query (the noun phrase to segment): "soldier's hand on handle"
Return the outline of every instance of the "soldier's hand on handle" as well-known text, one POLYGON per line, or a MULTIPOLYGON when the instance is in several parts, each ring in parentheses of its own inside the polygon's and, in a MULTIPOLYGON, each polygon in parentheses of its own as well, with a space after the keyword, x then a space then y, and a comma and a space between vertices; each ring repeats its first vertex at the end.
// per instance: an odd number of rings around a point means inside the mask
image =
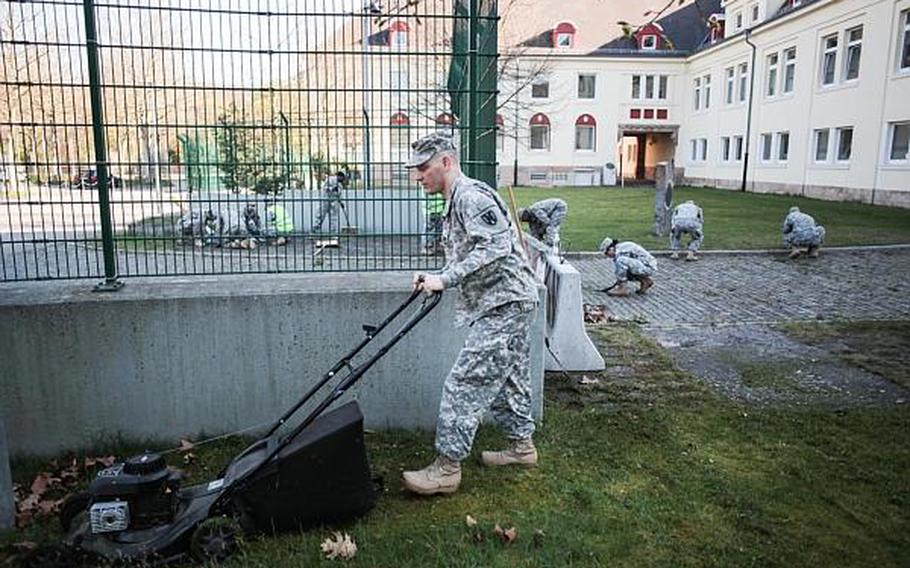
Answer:
POLYGON ((439 276, 420 273, 415 273, 412 282, 413 289, 421 290, 429 294, 436 292, 441 292, 444 288, 443 282, 439 276))

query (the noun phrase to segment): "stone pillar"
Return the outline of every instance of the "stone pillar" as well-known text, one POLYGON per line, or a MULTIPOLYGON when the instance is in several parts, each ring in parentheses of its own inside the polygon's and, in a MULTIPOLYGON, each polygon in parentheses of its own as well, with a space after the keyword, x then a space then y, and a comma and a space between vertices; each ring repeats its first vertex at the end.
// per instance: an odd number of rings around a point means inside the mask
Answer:
POLYGON ((655 173, 656 191, 654 205, 654 210, 652 235, 657 236, 667 236, 669 233, 673 198, 672 194, 673 186, 674 166, 673 161, 656 163, 655 173))
POLYGON ((8 449, 5 429, 2 416, 0 414, 0 530, 14 527, 15 519, 15 501, 12 487, 12 483, 8 457, 8 449))

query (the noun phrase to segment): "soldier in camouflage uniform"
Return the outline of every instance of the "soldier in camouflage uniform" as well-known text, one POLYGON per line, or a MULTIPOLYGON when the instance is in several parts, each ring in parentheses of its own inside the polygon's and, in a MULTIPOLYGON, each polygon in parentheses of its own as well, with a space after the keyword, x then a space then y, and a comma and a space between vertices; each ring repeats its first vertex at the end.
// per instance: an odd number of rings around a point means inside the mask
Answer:
POLYGON ((532 440, 535 426, 531 414, 530 353, 529 331, 535 318, 538 301, 537 285, 521 249, 506 208, 498 194, 483 182, 466 177, 461 172, 454 146, 448 135, 432 134, 412 143, 413 153, 406 167, 416 168, 416 178, 430 195, 440 193, 445 199, 443 230, 446 264, 439 274, 414 274, 414 286, 430 293, 456 287, 460 288, 457 304, 456 325, 469 327, 467 339, 444 384, 437 423, 435 444, 438 458, 423 470, 403 472, 403 483, 408 490, 421 494, 451 493, 458 489, 461 479, 460 462, 468 456, 481 419, 488 410, 511 441, 510 447, 502 451, 481 453, 484 465, 537 465, 537 452, 532 440))
MULTIPOLYGON (((322 198, 316 220, 313 226, 313 232, 321 232, 323 224, 326 218, 335 215, 340 208, 345 217, 346 224, 350 225, 345 208, 340 196, 341 190, 348 184, 348 176, 344 171, 340 171, 335 174, 328 176, 322 186, 322 198)), ((328 224, 331 230, 331 219, 328 224)))
POLYGON ((559 229, 566 216, 568 206, 564 200, 556 198, 551 198, 536 202, 527 208, 519 210, 518 214, 520 221, 528 223, 530 233, 538 240, 552 248, 558 249, 559 243, 559 229))
POLYGON ((824 240, 826 233, 824 226, 817 225, 813 217, 800 211, 798 207, 791 207, 782 227, 783 241, 791 250, 788 258, 795 259, 801 255, 800 247, 807 247, 808 255, 812 258, 818 258, 819 248, 824 240))
POLYGON ((653 256, 642 247, 632 241, 618 242, 608 237, 603 240, 600 246, 600 251, 613 260, 616 280, 615 284, 601 291, 613 296, 628 296, 630 292, 627 285, 628 280, 638 281, 640 286, 636 293, 643 294, 654 285, 652 275, 657 272, 657 263, 653 256))
POLYGON ((688 261, 698 260, 697 253, 703 240, 703 227, 704 219, 702 209, 690 199, 675 208, 672 215, 670 235, 672 252, 670 258, 674 260, 679 258, 680 241, 683 234, 688 234, 690 238, 686 259, 688 261))

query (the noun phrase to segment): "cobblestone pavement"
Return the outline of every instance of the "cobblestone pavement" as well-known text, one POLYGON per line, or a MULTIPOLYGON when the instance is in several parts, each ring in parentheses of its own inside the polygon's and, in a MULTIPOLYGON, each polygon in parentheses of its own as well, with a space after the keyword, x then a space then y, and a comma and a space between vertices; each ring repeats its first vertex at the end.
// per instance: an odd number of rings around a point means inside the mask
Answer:
POLYGON ((910 319, 910 252, 909 248, 840 251, 824 250, 818 259, 801 258, 795 261, 788 260, 785 254, 708 254, 697 262, 673 261, 665 256, 658 257, 658 274, 654 277, 655 285, 646 295, 615 298, 598 291, 614 282, 612 262, 602 256, 588 255, 568 259, 583 274, 583 297, 585 303, 605 305, 617 320, 633 321, 658 327, 716 324, 762 323, 785 321, 848 319, 910 319))

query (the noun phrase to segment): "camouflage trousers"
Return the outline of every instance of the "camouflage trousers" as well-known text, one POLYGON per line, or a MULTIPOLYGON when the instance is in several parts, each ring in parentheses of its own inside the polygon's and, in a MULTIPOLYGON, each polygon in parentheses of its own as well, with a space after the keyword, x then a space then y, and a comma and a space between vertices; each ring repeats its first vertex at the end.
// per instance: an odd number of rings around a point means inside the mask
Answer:
POLYGON ((622 282, 629 280, 637 280, 641 277, 649 277, 653 275, 655 271, 653 267, 638 259, 626 256, 617 256, 614 260, 614 274, 617 281, 622 282))
POLYGON ((692 251, 697 252, 699 249, 703 240, 702 224, 697 219, 687 218, 683 218, 674 223, 671 229, 670 236, 671 249, 675 251, 679 250, 680 246, 680 240, 684 234, 690 234, 690 241, 687 248, 692 251))
POLYGON ((470 328, 464 345, 444 384, 437 422, 435 446, 438 454, 460 461, 466 458, 470 453, 476 431, 485 413, 489 410, 495 422, 510 439, 526 439, 532 437, 535 427, 531 414, 531 391, 529 331, 536 315, 535 304, 513 302, 496 308, 475 321, 470 328))
POLYGON ((818 225, 803 229, 799 229, 784 235, 784 241, 787 246, 796 247, 804 246, 805 247, 819 247, 825 239, 826 231, 823 226, 818 225))
POLYGON ((316 220, 313 226, 313 231, 318 232, 322 230, 323 224, 327 217, 329 218, 329 231, 332 231, 332 217, 337 216, 339 208, 345 217, 345 222, 349 225, 350 223, 339 193, 331 192, 324 192, 322 198, 316 220))

